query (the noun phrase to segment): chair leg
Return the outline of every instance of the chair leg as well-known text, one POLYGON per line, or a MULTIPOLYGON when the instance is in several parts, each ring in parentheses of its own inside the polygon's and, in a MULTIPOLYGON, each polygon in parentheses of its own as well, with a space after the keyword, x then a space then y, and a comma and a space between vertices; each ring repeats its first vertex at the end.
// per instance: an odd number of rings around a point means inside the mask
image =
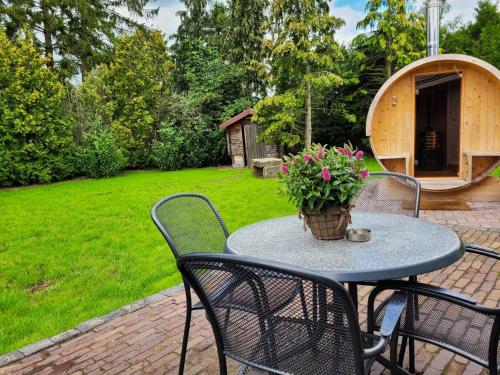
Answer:
MULTIPOLYGON (((303 313, 303 317, 305 321, 309 321, 309 316, 307 306, 307 300, 306 302, 305 294, 302 282, 301 281, 299 288, 299 294, 301 302, 303 313)), ((310 341, 312 339, 313 333, 312 329, 307 324, 306 329, 307 327, 308 337, 310 341)))
POLYGON ((407 337, 402 337, 402 339, 399 356, 398 364, 401 368, 403 365, 406 349, 407 341, 407 337))
POLYGON ((179 368, 179 375, 183 375, 187 350, 188 339, 189 335, 191 321, 192 307, 190 288, 187 284, 185 284, 186 302, 186 314, 184 331, 183 336, 180 359, 179 368))
POLYGON ((409 341, 409 371, 411 374, 415 374, 415 341, 413 338, 409 338, 408 343, 409 341))
POLYGON ((396 329, 392 336, 391 335, 390 350, 390 369, 391 375, 397 375, 399 370, 398 365, 398 357, 397 353, 398 343, 398 330, 396 327, 396 329))
MULTIPOLYGON (((408 339, 409 359, 409 372, 414 375, 415 371, 415 341, 412 337, 408 339)), ((412 304, 414 319, 419 321, 419 310, 418 297, 416 294, 412 296, 412 304)), ((418 280, 416 275, 409 277, 410 282, 416 283, 418 280)), ((413 328, 414 321, 411 322, 413 328)))
POLYGON ((219 350, 218 351, 220 375, 227 375, 227 366, 226 359, 223 353, 219 350))

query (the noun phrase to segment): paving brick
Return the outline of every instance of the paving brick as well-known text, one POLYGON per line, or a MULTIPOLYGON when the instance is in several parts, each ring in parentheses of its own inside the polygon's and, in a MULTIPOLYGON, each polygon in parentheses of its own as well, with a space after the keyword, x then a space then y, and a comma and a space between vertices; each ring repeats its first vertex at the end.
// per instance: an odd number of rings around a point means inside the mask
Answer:
MULTIPOLYGON (((51 373, 80 375, 89 374, 177 374, 185 313, 185 297, 183 287, 179 286, 125 306, 117 311, 82 323, 79 327, 87 332, 74 337, 71 330, 23 350, 27 353, 35 353, 23 358, 20 351, 0 357, 0 362, 15 359, 13 363, 0 368, 0 374, 47 374, 51 373), (58 344, 50 346, 55 340, 58 344)), ((500 264, 484 261, 483 257, 467 253, 459 262, 445 269, 419 276, 420 282, 429 282, 463 292, 483 301, 486 306, 495 307, 500 301, 500 264)), ((466 213, 454 212, 422 211, 422 217, 447 222, 467 243, 492 244, 500 248, 500 219, 500 205, 491 205, 472 203, 474 211, 466 213), (470 221, 464 219, 465 215, 472 218, 471 227, 462 225, 470 221), (496 222, 497 228, 487 228, 496 222)), ((212 331, 203 311, 194 311, 192 320, 185 374, 209 374, 218 373, 218 361, 212 331)), ((416 367, 419 374, 429 375, 440 374, 481 374, 482 368, 474 363, 433 346, 416 342, 416 367)), ((360 320, 366 327, 366 302, 372 287, 359 287, 360 307, 360 320)), ((388 374, 381 365, 377 364, 373 367, 371 374, 388 374)), ((236 362, 228 359, 229 373, 235 373, 239 366, 236 362)), ((476 336, 470 334, 471 341, 476 336)))
POLYGON ((454 354, 448 351, 442 350, 440 350, 436 356, 432 361, 430 365, 430 367, 434 369, 442 372, 451 360, 454 354))

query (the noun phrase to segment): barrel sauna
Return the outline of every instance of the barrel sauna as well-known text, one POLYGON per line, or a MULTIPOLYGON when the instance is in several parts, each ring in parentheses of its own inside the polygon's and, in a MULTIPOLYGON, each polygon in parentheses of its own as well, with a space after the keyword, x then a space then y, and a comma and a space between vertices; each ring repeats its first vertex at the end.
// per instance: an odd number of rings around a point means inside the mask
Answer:
POLYGON ((380 89, 371 104, 367 118, 366 134, 369 138, 374 156, 385 170, 409 174, 416 177, 421 183, 424 190, 443 191, 453 189, 464 188, 483 179, 500 163, 500 71, 495 67, 479 59, 470 56, 450 54, 433 56, 421 59, 408 65, 389 78, 380 89))

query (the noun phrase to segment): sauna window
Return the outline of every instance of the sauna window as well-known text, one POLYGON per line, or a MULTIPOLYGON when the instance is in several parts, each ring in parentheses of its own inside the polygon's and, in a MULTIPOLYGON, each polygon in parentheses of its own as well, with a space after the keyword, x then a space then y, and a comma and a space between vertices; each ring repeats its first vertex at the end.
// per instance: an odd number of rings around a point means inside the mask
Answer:
POLYGON ((415 177, 431 177, 435 176, 452 177, 458 177, 460 159, 459 155, 460 105, 461 73, 453 73, 419 76, 415 78, 416 97, 415 156, 415 177))

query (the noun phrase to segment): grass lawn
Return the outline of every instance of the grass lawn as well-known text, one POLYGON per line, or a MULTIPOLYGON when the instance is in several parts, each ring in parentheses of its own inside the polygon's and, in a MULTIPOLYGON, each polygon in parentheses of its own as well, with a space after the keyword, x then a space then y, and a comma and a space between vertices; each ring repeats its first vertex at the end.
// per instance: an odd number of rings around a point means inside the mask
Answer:
POLYGON ((146 171, 130 172, 114 178, 95 180, 76 180, 44 186, 0 191, 0 225, 2 229, 0 238, 0 353, 7 352, 70 328, 83 321, 110 311, 135 300, 181 282, 171 253, 149 216, 150 207, 162 197, 176 192, 193 191, 207 195, 217 206, 231 231, 247 224, 268 218, 292 214, 296 211, 277 191, 277 181, 253 178, 248 170, 206 168, 171 172, 146 171))
MULTIPOLYGON (((248 224, 264 219, 292 214, 296 212, 284 196, 277 194, 277 181, 253 178, 248 170, 205 168, 172 172, 145 171, 129 172, 117 177, 97 180, 91 179, 69 181, 43 186, 0 190, 0 320, 0 353, 11 351, 40 339, 68 329, 83 321, 109 312, 135 300, 181 282, 176 270, 173 256, 149 217, 150 207, 162 197, 176 192, 193 191, 207 195, 216 205, 231 231, 248 224)), ((380 169, 373 159, 368 161, 370 170, 380 169)))

